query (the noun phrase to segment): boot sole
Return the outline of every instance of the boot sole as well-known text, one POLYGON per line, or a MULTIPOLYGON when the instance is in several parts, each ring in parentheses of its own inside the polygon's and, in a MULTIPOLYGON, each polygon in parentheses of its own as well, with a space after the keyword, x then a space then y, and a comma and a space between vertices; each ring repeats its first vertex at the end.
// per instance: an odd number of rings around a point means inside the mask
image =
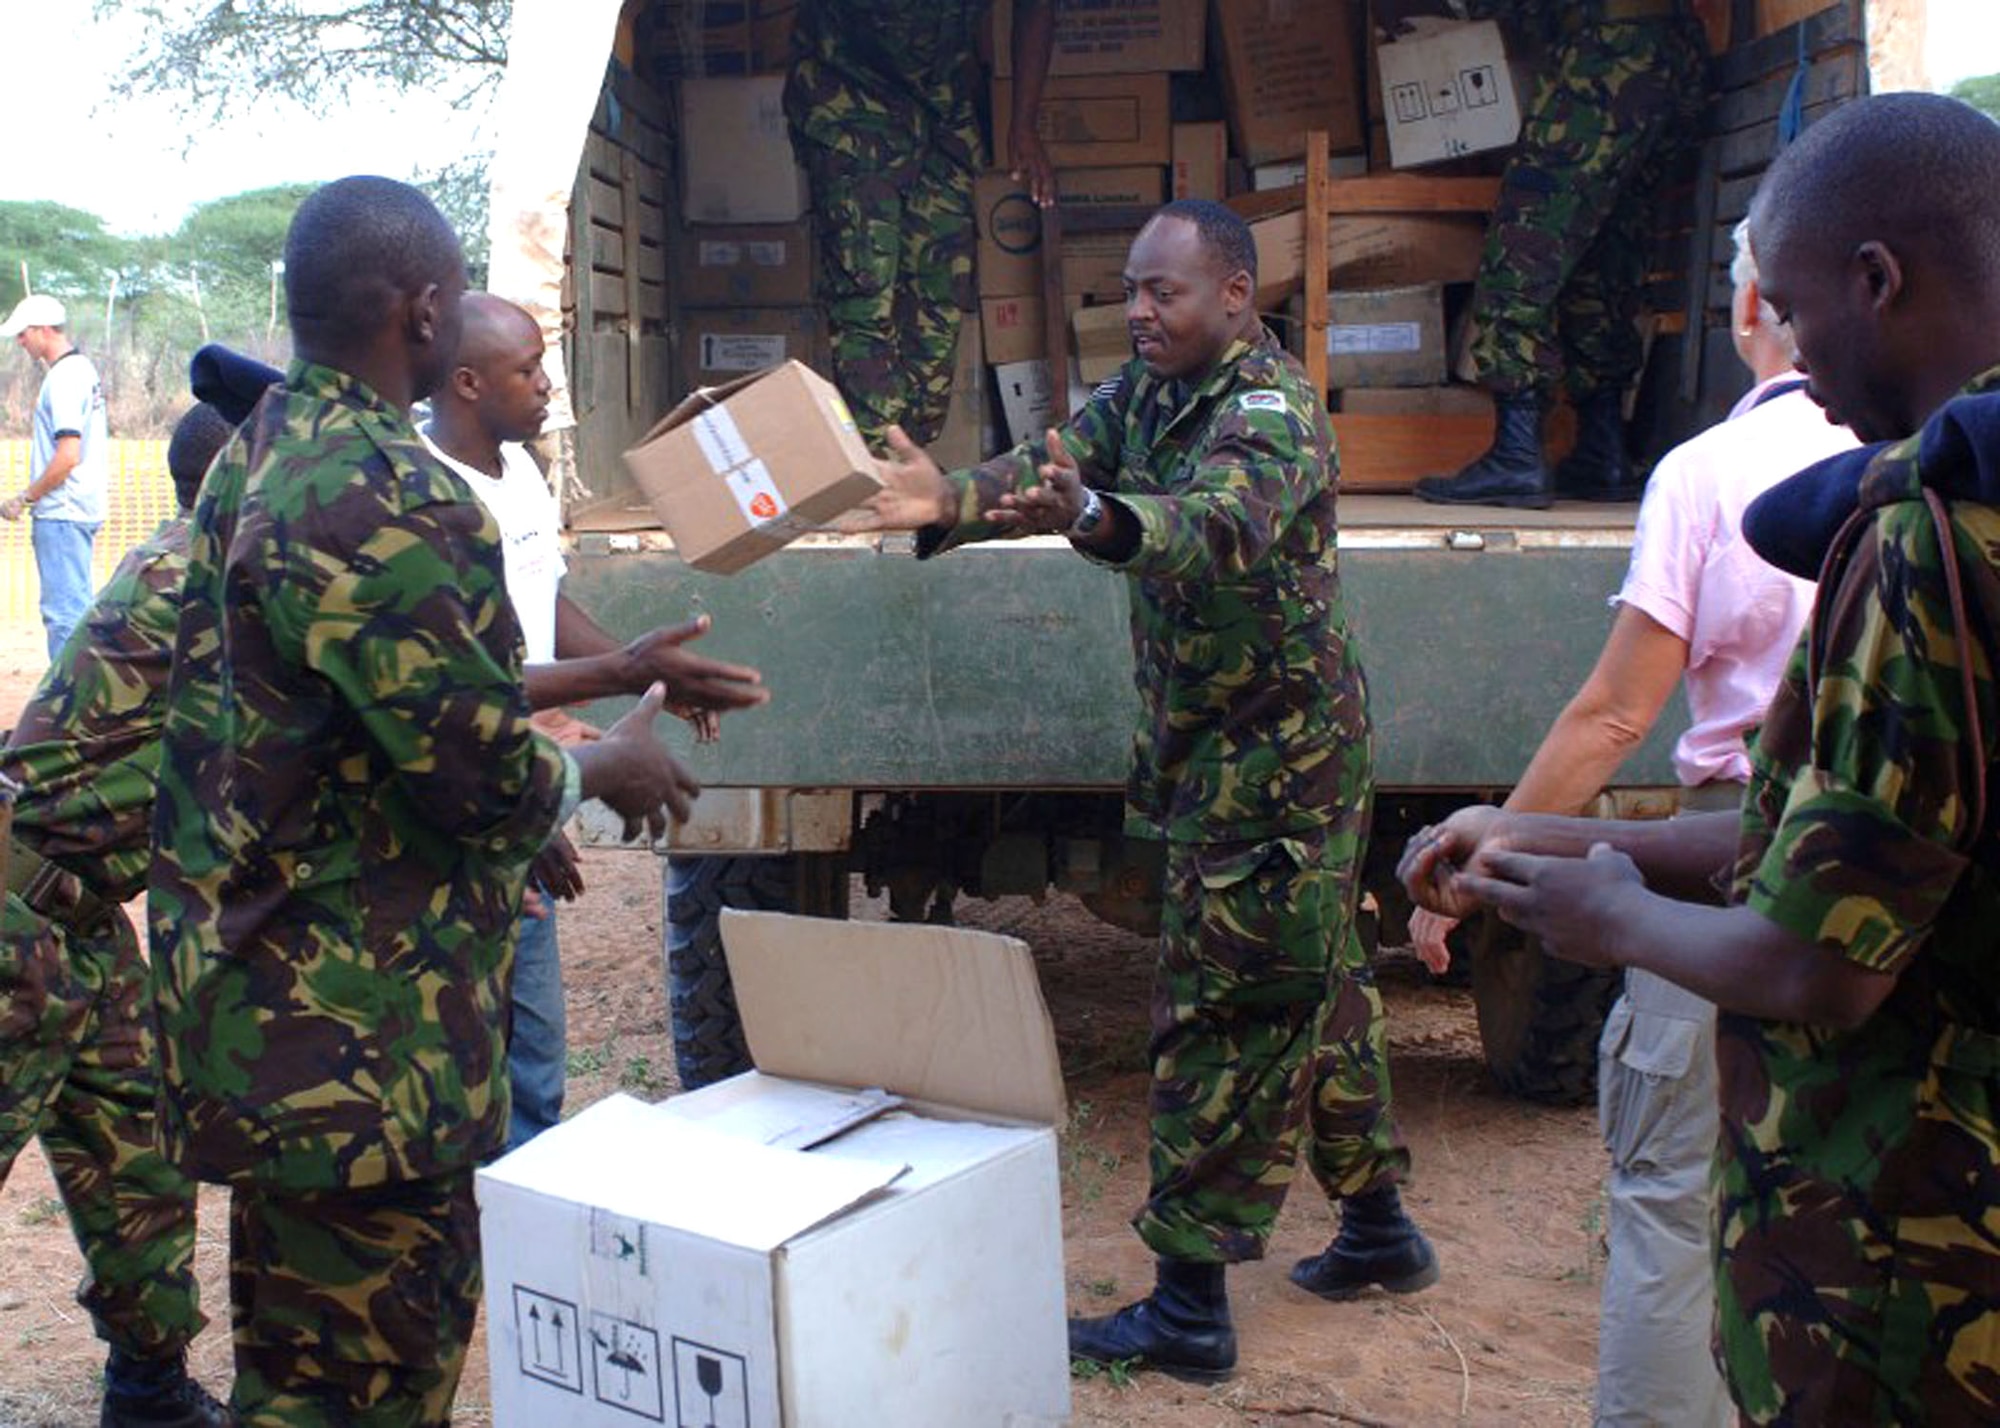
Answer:
POLYGON ((1208 1384, 1226 1382, 1234 1376, 1235 1366, 1212 1368, 1162 1362, 1142 1356, 1112 1361, 1100 1360, 1071 1352, 1072 1363, 1085 1363, 1107 1370, 1121 1363, 1134 1372, 1156 1372, 1180 1381, 1208 1384))
POLYGON ((1308 1292, 1331 1302, 1347 1302, 1360 1297, 1374 1288, 1398 1295, 1418 1292, 1437 1283, 1440 1277, 1438 1265, 1434 1258, 1427 1266, 1410 1274, 1393 1279, 1368 1282, 1360 1285, 1346 1285, 1323 1289, 1302 1282, 1295 1278, 1292 1282, 1308 1292))

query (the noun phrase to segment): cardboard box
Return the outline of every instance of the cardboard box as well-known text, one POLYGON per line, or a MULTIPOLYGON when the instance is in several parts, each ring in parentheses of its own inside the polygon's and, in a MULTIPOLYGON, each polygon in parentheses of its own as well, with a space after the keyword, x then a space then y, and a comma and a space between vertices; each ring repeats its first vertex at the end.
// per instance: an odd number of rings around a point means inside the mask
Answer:
MULTIPOLYGON (((1159 74, 1056 78, 1047 81, 1036 127, 1052 163, 1059 167, 1097 167, 1146 164, 1165 166, 1171 155, 1167 75, 1159 74)), ((1012 80, 995 79, 993 87, 994 134, 1004 137, 1011 129, 1012 80)))
MULTIPOLYGON (((1335 291, 1329 295, 1329 325, 1325 333, 1329 389, 1384 387, 1430 387, 1444 383, 1447 365, 1442 291, 1437 283, 1366 291, 1335 291)), ((1291 301, 1296 321, 1291 325, 1293 351, 1303 352, 1303 299, 1291 301)))
POLYGON ((1440 26, 1424 34, 1378 47, 1382 99, 1391 161, 1397 169, 1418 166, 1512 145, 1519 135, 1521 116, 1499 26, 1490 20, 1440 26))
POLYGON ((821 371, 829 367, 829 349, 823 314, 816 306, 778 308, 752 308, 684 309, 680 315, 676 370, 685 390, 720 385, 792 360, 821 371))
MULTIPOLYGON (((1362 214, 1331 218, 1328 227, 1328 286, 1355 289, 1472 281, 1476 276, 1484 241, 1484 219, 1474 214, 1362 214)), ((1250 224, 1259 261, 1257 304, 1260 310, 1271 311, 1304 285, 1304 215, 1295 210, 1250 224)))
POLYGON ((723 939, 755 1071, 652 1106, 621 1095, 600 1102, 478 1174, 494 1421, 501 1428, 627 1428, 636 1423, 782 1428, 859 1423, 891 1428, 1057 1425, 1070 1414, 1057 1128, 1065 1113, 1055 1041, 1027 947, 1013 938, 955 929, 724 912, 723 939))
MULTIPOLYGON (((1054 43, 1049 72, 1052 76, 1180 71, 1198 71, 1204 68, 1206 0, 1122 0, 1108 5, 1102 0, 1053 0, 1055 11, 1054 43)), ((993 70, 996 77, 1009 78, 1013 75, 1012 35, 1013 7, 1011 0, 998 0, 991 6, 993 70)))
POLYGON ((683 229, 679 246, 681 260, 673 287, 682 304, 692 306, 790 306, 810 304, 813 297, 813 254, 810 222, 792 224, 707 226, 683 229))
POLYGON ((1227 130, 1222 122, 1192 124, 1174 124, 1171 129, 1172 158, 1171 197, 1176 200, 1192 198, 1219 201, 1226 196, 1227 130))
POLYGON ((1042 239, 1041 212, 1026 186, 1002 171, 980 175, 974 181, 974 211, 978 245, 976 263, 977 287, 982 298, 1039 294, 1041 287, 1040 255, 1042 239))
POLYGON ((1122 300, 1125 266, 1135 234, 1131 231, 1088 234, 1064 235, 1061 247, 1062 286, 1065 298, 1091 297, 1105 301, 1122 300))
POLYGON ((1043 433, 1053 422, 1053 389, 1048 361, 1044 358, 995 364, 993 370, 1001 405, 1006 439, 1011 446, 1043 433))
POLYGON ((1078 308, 1071 316, 1071 325, 1080 380, 1086 388, 1093 387, 1119 371, 1134 356, 1125 310, 1121 303, 1078 308))
POLYGON ((1365 139, 1359 65, 1350 3, 1345 0, 1213 0, 1214 27, 1221 59, 1224 95, 1236 153, 1253 166, 1303 154, 1306 131, 1326 129, 1333 153, 1361 150, 1365 139))
POLYGON ((1165 202, 1167 169, 1163 166, 1149 164, 1085 168, 1063 168, 1057 172, 1059 201, 1066 207, 1156 207, 1165 202))
POLYGON ((680 83, 684 219, 693 223, 792 223, 808 210, 806 178, 795 162, 782 105, 783 75, 730 78, 693 78, 680 83))
POLYGON ((948 411, 940 434, 927 448, 940 467, 949 470, 972 466, 985 459, 997 445, 987 391, 981 327, 974 314, 961 314, 959 338, 956 346, 948 411))
MULTIPOLYGON (((1306 178, 1306 163, 1302 157, 1254 167, 1250 172, 1251 191, 1256 192, 1304 185, 1306 178)), ((1367 173, 1367 160, 1364 154, 1339 154, 1330 156, 1328 166, 1328 178, 1360 177, 1367 173)))
POLYGON ((624 456, 625 463, 684 560, 696 568, 721 574, 739 570, 863 501, 880 489, 872 459, 849 411, 832 384, 794 360, 783 365, 688 397, 624 456))
POLYGON ((656 0, 638 9, 637 26, 645 38, 637 56, 621 55, 621 60, 632 67, 635 58, 645 59, 654 83, 700 76, 734 76, 783 72, 789 64, 792 31, 797 12, 797 0, 656 0))
POLYGON ((1037 359, 1045 360, 1048 352, 1046 320, 1043 303, 1039 295, 982 299, 980 311, 981 336, 986 360, 996 366, 1037 359))

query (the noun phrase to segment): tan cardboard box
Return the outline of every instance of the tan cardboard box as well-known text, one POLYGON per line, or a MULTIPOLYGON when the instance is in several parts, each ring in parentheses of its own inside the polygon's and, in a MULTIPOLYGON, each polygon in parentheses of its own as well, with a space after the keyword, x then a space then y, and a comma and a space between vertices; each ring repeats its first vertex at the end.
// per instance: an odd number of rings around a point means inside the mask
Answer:
POLYGON ((1389 149, 1394 166, 1405 169, 1511 145, 1519 135, 1521 115, 1499 25, 1489 20, 1456 25, 1379 46, 1377 57, 1389 149))
POLYGON ((1053 423, 1053 405, 1050 367, 1046 358, 995 364, 993 372, 1001 403, 1007 441, 1013 446, 1041 434, 1053 423))
MULTIPOLYGON (((1046 85, 1036 128, 1052 162, 1059 167, 1095 167, 1169 163, 1171 152, 1167 75, 1159 74, 1051 78, 1046 85)), ((1004 136, 1011 130, 1012 81, 996 78, 993 87, 994 133, 1004 136)))
POLYGON ((1214 26, 1221 58, 1224 95, 1237 153, 1252 166, 1303 154, 1305 131, 1326 129, 1333 153, 1361 150, 1365 141, 1360 63, 1356 52, 1352 8, 1348 0, 1213 0, 1214 26))
POLYGON ((830 367, 823 312, 815 306, 777 308, 750 308, 684 309, 680 318, 677 354, 678 374, 685 390, 718 385, 788 361, 798 361, 819 371, 830 367))
MULTIPOLYGON (((1379 387, 1431 387, 1444 383, 1447 367, 1442 289, 1437 283, 1385 289, 1332 291, 1329 296, 1329 324, 1325 334, 1329 387, 1334 390, 1379 387)), ((1292 350, 1303 354, 1303 298, 1293 298, 1290 305, 1295 320, 1290 326, 1292 350)))
POLYGON ((1095 298, 1103 301, 1122 300, 1125 265, 1135 234, 1130 232, 1067 235, 1062 239, 1061 254, 1063 292, 1066 298, 1095 298))
POLYGON ((847 408, 832 384, 795 361, 686 398, 623 458, 685 561, 700 570, 732 574, 861 502, 880 489, 872 459, 847 408))
POLYGON ((794 158, 782 105, 783 75, 687 79, 680 83, 684 218, 693 223, 791 223, 808 210, 806 181, 794 158))
MULTIPOLYGON (((1474 214, 1363 214, 1331 218, 1328 228, 1328 285, 1354 289, 1472 281, 1476 276, 1484 240, 1484 219, 1474 214)), ((1257 306, 1271 312, 1302 286, 1304 277, 1304 215, 1296 210, 1251 223, 1259 263, 1257 306)))
POLYGON ((1044 308, 1039 296, 1007 296, 982 299, 980 317, 981 336, 986 360, 996 366, 1031 360, 1045 360, 1048 352, 1044 308))
POLYGON ((1193 198, 1221 201, 1226 195, 1227 129, 1223 122, 1172 125, 1171 197, 1176 200, 1193 198))
MULTIPOLYGON (((1051 76, 1202 70, 1205 58, 1206 0, 1123 0, 1111 5, 1099 0, 1055 0, 1056 20, 1050 71, 1051 76)), ((1001 78, 1012 78, 1012 0, 996 0, 992 7, 993 74, 1001 78)))
POLYGON ((1118 371, 1132 358, 1133 352, 1124 306, 1120 303, 1078 308, 1070 317, 1080 379, 1086 387, 1093 387, 1118 371))
POLYGON ((1062 168, 1057 173, 1059 201, 1066 206, 1141 206, 1156 207, 1165 201, 1167 169, 1162 166, 1149 164, 1083 168, 1062 168))
POLYGON ((814 295, 811 223, 803 221, 794 224, 701 226, 683 229, 680 241, 681 262, 674 286, 681 303, 692 306, 790 306, 810 304, 814 295))
POLYGON ((1041 213, 1026 186, 1003 171, 979 175, 974 181, 974 213, 978 244, 975 273, 981 298, 1039 294, 1041 287, 1040 253, 1042 238, 1041 213))

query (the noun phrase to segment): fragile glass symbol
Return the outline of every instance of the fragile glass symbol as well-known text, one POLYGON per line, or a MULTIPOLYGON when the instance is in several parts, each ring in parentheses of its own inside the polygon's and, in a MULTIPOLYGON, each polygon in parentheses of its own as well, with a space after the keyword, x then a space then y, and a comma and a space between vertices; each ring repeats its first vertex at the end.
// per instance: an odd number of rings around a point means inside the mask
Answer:
POLYGON ((696 1355, 696 1376, 699 1387, 709 1400, 707 1428, 717 1428, 715 1403, 724 1388, 723 1367, 718 1359, 705 1355, 696 1355))

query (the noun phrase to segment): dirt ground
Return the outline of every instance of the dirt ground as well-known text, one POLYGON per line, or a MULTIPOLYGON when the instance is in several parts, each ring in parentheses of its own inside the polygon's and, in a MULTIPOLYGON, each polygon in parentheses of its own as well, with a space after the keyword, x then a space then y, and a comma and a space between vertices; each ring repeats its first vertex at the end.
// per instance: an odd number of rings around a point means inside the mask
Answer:
MULTIPOLYGON (((1484 1073, 1469 996, 1428 983, 1408 953, 1391 950, 1378 963, 1389 1011, 1396 1098, 1417 1175, 1406 1200, 1438 1249, 1445 1278, 1427 1293, 1329 1305, 1290 1286, 1285 1268, 1325 1244, 1335 1219, 1309 1179, 1297 1184, 1267 1260, 1232 1271, 1231 1290, 1243 1355, 1234 1381, 1211 1389, 1153 1375, 1100 1374, 1075 1380, 1075 1424, 1136 1428, 1277 1428, 1281 1425, 1587 1425, 1593 1385, 1605 1161, 1589 1109, 1546 1109, 1501 1098, 1484 1073)), ((1022 937, 1036 952, 1068 1079, 1071 1114, 1064 1138, 1065 1258, 1072 1311, 1103 1313, 1150 1288, 1150 1259, 1126 1223, 1145 1186, 1143 1055, 1150 944, 1097 923, 1072 900, 961 902, 961 922, 1022 937)), ((646 855, 598 849, 584 853, 587 894, 561 916, 570 1031, 570 1108, 619 1089, 661 1098, 677 1090, 662 987, 660 865, 646 855)), ((101 1348, 73 1298, 81 1264, 40 1150, 29 1148, 0 1192, 0 1428, 70 1428, 95 1422, 101 1348)), ((217 1320, 194 1344, 194 1368, 219 1393, 229 1382, 223 1197, 211 1189, 202 1195, 199 1259, 204 1302, 217 1320)), ((38 626, 0 624, 0 716, 9 720, 42 668, 38 626)), ((476 1342, 459 1396, 459 1422, 489 1422, 484 1341, 476 1342)), ((855 916, 886 915, 856 893, 855 916)))

